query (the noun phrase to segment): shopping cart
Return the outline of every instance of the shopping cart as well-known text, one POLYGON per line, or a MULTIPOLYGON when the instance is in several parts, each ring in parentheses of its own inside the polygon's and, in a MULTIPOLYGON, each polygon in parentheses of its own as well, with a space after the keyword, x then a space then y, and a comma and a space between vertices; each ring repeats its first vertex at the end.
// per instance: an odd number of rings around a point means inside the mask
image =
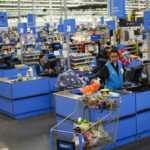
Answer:
POLYGON ((121 100, 120 96, 115 94, 113 97, 113 95, 105 96, 101 97, 101 99, 96 101, 96 103, 92 103, 85 98, 80 99, 76 101, 76 110, 62 121, 60 122, 50 130, 50 136, 51 150, 88 150, 95 150, 99 149, 104 148, 109 145, 114 144, 115 147, 116 145, 116 139, 118 124, 120 108, 121 100))

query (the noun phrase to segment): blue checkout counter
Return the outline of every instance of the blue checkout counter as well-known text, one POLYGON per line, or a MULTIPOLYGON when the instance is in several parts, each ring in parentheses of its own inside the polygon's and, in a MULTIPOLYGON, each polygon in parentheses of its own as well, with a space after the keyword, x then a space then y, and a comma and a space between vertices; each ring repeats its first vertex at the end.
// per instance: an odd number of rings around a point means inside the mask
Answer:
MULTIPOLYGON (((150 136, 150 103, 149 99, 150 95, 150 91, 146 91, 144 92, 135 93, 129 92, 120 92, 121 97, 122 99, 122 103, 121 103, 119 120, 117 136, 117 146, 132 142, 139 139, 149 136, 150 136)), ((54 99, 55 107, 54 107, 56 115, 56 123, 58 123, 61 121, 76 110, 76 98, 80 97, 79 96, 77 92, 71 91, 65 91, 63 92, 58 92, 54 94, 54 99)), ((113 148, 112 144, 111 146, 110 146, 105 149, 113 148)))
MULTIPOLYGON (((23 75, 21 76, 26 76, 27 72, 28 68, 29 69, 28 65, 27 67, 18 68, 12 69, 3 69, 5 70, 1 69, 0 72, 0 78, 7 77, 17 76, 18 73, 21 73, 23 75)), ((32 66, 32 68, 33 68, 33 67, 32 66)))
POLYGON ((47 78, 41 78, 37 77, 37 79, 28 81, 21 82, 17 82, 11 83, 10 80, 0 81, 0 112, 16 119, 19 119, 31 116, 47 113, 51 111, 50 106, 51 108, 51 103, 50 96, 51 98, 50 92, 49 79, 47 78))

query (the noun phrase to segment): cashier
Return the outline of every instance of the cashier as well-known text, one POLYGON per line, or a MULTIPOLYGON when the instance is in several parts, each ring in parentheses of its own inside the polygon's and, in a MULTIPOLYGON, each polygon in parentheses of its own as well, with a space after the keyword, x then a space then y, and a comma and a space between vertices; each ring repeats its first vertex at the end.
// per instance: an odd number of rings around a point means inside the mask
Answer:
POLYGON ((110 51, 109 55, 109 59, 105 65, 97 75, 101 80, 102 83, 102 80, 105 84, 105 88, 110 89, 119 89, 123 86, 124 82, 124 74, 125 70, 123 65, 122 62, 117 60, 119 56, 118 50, 115 48, 114 48, 110 51))
POLYGON ((54 71, 51 69, 44 69, 44 63, 46 62, 45 55, 41 54, 39 58, 39 61, 35 67, 37 74, 40 75, 40 73, 46 72, 50 73, 54 71))

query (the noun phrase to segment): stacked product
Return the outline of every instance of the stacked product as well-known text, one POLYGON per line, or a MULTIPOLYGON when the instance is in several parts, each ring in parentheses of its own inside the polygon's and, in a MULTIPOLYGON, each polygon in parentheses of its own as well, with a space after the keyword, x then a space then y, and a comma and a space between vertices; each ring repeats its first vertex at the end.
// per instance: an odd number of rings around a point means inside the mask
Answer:
POLYGON ((71 56, 71 63, 72 69, 76 70, 80 70, 82 72, 86 72, 91 70, 94 62, 93 58, 91 53, 72 53, 71 56))

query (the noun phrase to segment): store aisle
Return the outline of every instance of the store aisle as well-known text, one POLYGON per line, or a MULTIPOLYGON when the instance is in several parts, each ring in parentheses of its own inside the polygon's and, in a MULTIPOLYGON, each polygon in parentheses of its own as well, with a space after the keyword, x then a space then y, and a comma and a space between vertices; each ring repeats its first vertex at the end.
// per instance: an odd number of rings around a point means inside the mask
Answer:
POLYGON ((20 120, 15 120, 1 114, 0 115, 0 150, 50 150, 49 130, 55 124, 55 120, 53 114, 48 114, 32 117, 20 120))
MULTIPOLYGON (((16 120, 12 119, 11 118, 4 115, 0 114, 0 150, 50 150, 49 134, 49 130, 55 123, 54 115, 52 114, 48 114, 32 117, 20 120, 16 120)), ((130 144, 127 144, 116 149, 118 150, 150 150, 150 137, 130 144)))

